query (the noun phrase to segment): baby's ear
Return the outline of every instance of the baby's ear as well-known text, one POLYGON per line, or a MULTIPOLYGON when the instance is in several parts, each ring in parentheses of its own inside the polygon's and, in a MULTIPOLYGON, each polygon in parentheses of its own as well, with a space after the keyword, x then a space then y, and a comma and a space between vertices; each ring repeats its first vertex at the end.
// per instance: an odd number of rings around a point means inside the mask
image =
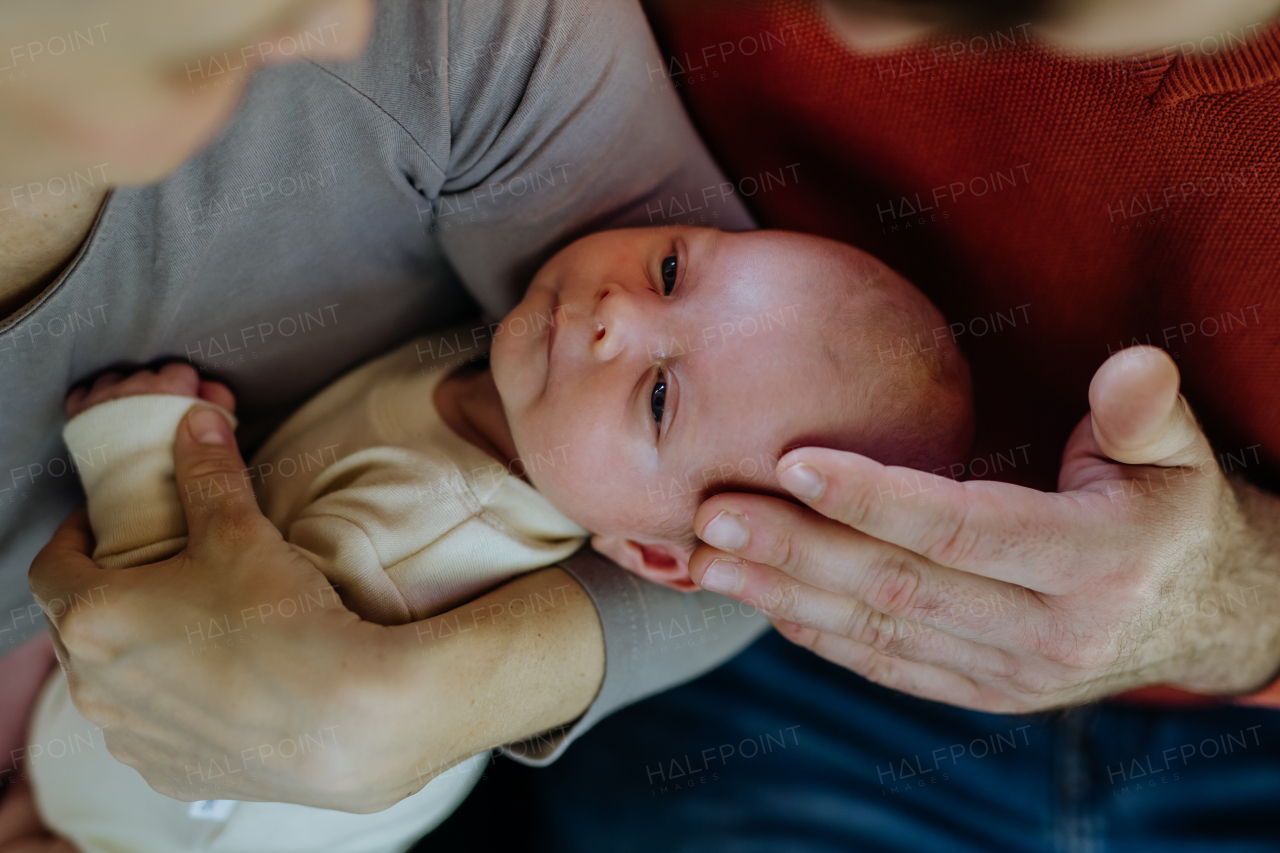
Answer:
POLYGON ((634 540, 617 537, 595 536, 591 539, 592 548, 632 572, 652 582, 664 585, 681 592, 691 592, 700 588, 689 577, 688 562, 692 552, 683 546, 669 543, 659 544, 640 543, 634 540))

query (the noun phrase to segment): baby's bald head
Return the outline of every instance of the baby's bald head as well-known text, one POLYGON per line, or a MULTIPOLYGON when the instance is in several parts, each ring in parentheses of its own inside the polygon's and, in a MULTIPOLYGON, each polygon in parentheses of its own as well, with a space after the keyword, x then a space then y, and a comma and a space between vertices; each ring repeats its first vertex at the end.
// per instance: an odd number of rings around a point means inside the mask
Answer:
POLYGON ((491 364, 517 448, 524 459, 559 448, 557 465, 529 467, 528 478, 560 510, 596 535, 596 548, 653 580, 689 585, 683 566, 694 546, 693 517, 700 502, 718 491, 739 490, 783 494, 774 474, 775 461, 790 448, 815 445, 860 453, 885 463, 934 470, 965 459, 974 429, 968 369, 940 314, 923 295, 886 266, 858 249, 825 238, 779 231, 736 233, 684 227, 603 232, 580 239, 552 258, 535 276, 524 298, 495 335, 491 364))
POLYGON ((940 312, 920 291, 873 256, 842 243, 813 236, 786 233, 777 235, 779 241, 792 242, 791 251, 808 254, 822 265, 819 274, 830 289, 830 306, 818 334, 820 347, 840 375, 841 409, 837 419, 821 433, 803 437, 789 446, 814 445, 856 451, 884 463, 931 471, 965 459, 973 438, 973 412, 969 368, 940 312))

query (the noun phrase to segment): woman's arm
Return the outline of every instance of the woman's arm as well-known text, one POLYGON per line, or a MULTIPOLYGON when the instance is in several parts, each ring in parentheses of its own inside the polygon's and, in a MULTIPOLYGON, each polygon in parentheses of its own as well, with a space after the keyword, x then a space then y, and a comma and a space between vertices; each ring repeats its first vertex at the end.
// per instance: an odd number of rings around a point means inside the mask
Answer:
POLYGON ((388 628, 363 621, 340 604, 325 576, 283 540, 257 507, 238 452, 223 418, 199 408, 186 417, 175 439, 175 472, 188 520, 188 548, 164 563, 105 573, 88 558, 94 542, 83 511, 67 519, 31 567, 32 588, 48 616, 77 709, 102 729, 111 754, 133 767, 159 792, 179 799, 198 800, 201 781, 230 764, 251 769, 235 782, 236 799, 287 802, 363 813, 385 809, 468 756, 582 719, 568 732, 511 747, 515 756, 548 759, 546 744, 561 745, 616 708, 703 671, 738 650, 765 622, 724 613, 737 605, 715 596, 686 596, 646 584, 628 596, 608 589, 621 570, 570 560, 592 595, 613 602, 601 610, 608 625, 630 624, 607 641, 593 600, 566 570, 544 569, 510 582, 475 601, 425 621, 388 628), (675 656, 681 633, 727 625, 707 651, 675 656), (325 746, 284 756, 273 745, 307 737, 325 746), (603 690, 606 645, 618 657, 603 690))
POLYGON ((361 812, 381 810, 423 786, 430 778, 472 754, 570 721, 588 706, 604 670, 604 646, 594 608, 580 586, 555 569, 516 580, 467 606, 420 623, 388 627, 362 621, 339 602, 326 578, 260 514, 226 421, 208 409, 197 409, 180 425, 175 444, 176 479, 187 515, 188 547, 166 562, 124 570, 104 572, 88 557, 94 540, 82 511, 66 521, 32 566, 32 589, 49 618, 56 647, 79 711, 103 729, 111 754, 138 770, 157 791, 179 799, 199 799, 199 782, 229 762, 255 770, 236 780, 236 799, 289 802, 361 812), (309 735, 326 746, 285 756, 272 745, 309 735), (514 616, 509 602, 532 597, 542 605, 514 616))

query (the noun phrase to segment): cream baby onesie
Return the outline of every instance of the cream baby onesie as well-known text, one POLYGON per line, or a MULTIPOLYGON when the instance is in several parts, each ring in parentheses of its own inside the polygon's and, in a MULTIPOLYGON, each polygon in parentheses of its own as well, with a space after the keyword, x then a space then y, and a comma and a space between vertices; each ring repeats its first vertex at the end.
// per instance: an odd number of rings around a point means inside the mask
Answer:
MULTIPOLYGON (((364 618, 384 625, 414 621, 452 608, 517 573, 555 563, 581 546, 587 533, 497 461, 450 430, 434 406, 434 390, 459 359, 441 357, 441 342, 462 340, 449 333, 422 337, 345 375, 317 395, 281 426, 252 460, 246 482, 209 482, 209 492, 251 488, 265 514, 332 582, 345 604, 364 618)), ((477 781, 489 755, 475 756, 385 812, 365 816, 279 803, 234 802, 234 775, 252 771, 252 759, 337 743, 341 732, 300 732, 291 744, 251 745, 251 759, 194 768, 193 784, 209 787, 212 799, 192 805, 154 793, 135 771, 109 757, 98 731, 72 705, 65 678, 59 670, 44 688, 32 720, 29 766, 37 805, 46 823, 86 853, 185 853, 190 850, 247 853, 365 853, 403 851, 453 811, 477 781)), ((177 427, 195 399, 165 395, 144 395, 110 401, 89 409, 68 423, 63 434, 73 455, 106 461, 80 467, 97 544, 93 558, 106 569, 124 568, 165 559, 186 546, 185 516, 173 477, 172 446, 177 427)), ((242 642, 251 625, 227 625, 221 636, 200 626, 187 632, 194 645, 242 642)))

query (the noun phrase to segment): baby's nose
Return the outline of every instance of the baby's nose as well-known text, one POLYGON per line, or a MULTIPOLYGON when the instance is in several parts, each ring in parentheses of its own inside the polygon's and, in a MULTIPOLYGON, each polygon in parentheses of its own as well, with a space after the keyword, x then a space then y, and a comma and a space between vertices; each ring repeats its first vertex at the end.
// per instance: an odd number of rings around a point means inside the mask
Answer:
POLYGON ((592 355, 602 361, 612 360, 626 350, 629 342, 639 331, 640 320, 634 299, 621 287, 610 284, 603 288, 592 319, 595 325, 591 346, 592 355))

